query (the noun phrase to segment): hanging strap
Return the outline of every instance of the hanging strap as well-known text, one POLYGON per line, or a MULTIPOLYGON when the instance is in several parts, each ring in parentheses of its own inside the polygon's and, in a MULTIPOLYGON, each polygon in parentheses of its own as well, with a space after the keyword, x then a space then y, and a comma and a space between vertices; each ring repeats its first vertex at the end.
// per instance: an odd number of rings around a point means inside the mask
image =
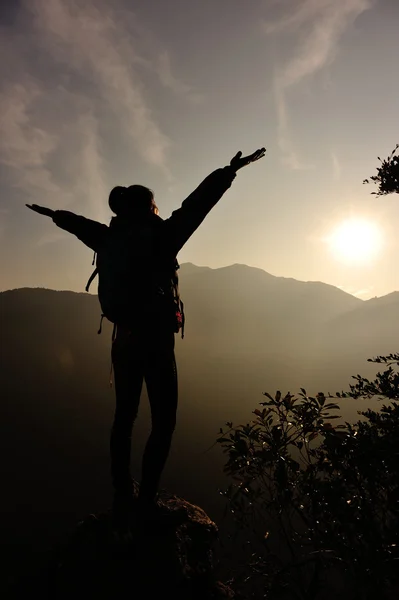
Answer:
POLYGON ((110 386, 112 389, 113 383, 113 365, 112 358, 111 356, 111 360, 110 377, 110 381, 109 379, 110 386))
POLYGON ((185 321, 184 304, 181 300, 180 298, 179 301, 182 317, 181 337, 183 340, 184 338, 184 333, 185 321))
POLYGON ((100 325, 99 329, 97 333, 100 334, 102 333, 102 325, 103 319, 105 315, 103 314, 101 314, 100 325))
MULTIPOLYGON (((181 326, 181 338, 184 339, 185 316, 184 311, 184 303, 182 302, 178 288, 178 279, 177 274, 173 279, 173 284, 175 296, 178 302, 179 311, 181 312, 182 323, 181 326)), ((180 265, 176 257, 175 260, 175 271, 179 270, 180 269, 180 265)))
MULTIPOLYGON (((113 368, 112 353, 112 349, 111 351, 111 362, 110 375, 110 379, 109 383, 111 388, 113 384, 113 368)), ((114 323, 112 335, 112 345, 114 342, 116 337, 117 331, 117 325, 118 324, 114 323)))
POLYGON ((99 271, 98 272, 98 268, 96 268, 93 272, 88 281, 85 288, 85 291, 88 292, 91 284, 94 279, 97 275, 99 271))
MULTIPOLYGON (((88 281, 85 288, 85 291, 88 292, 91 284, 93 280, 96 276, 98 273, 98 268, 96 268, 93 272, 88 281)), ((92 263, 93 267, 95 265, 97 252, 95 250, 94 253, 92 263)))

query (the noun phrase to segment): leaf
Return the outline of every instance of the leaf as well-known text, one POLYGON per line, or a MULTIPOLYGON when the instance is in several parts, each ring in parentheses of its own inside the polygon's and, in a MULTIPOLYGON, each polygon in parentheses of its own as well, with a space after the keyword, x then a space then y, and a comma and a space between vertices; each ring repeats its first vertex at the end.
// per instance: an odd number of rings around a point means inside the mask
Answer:
POLYGON ((275 396, 275 400, 278 402, 280 402, 281 398, 281 391, 277 391, 275 396))
POLYGON ((283 402, 286 409, 289 410, 292 406, 294 401, 293 400, 294 396, 290 394, 290 392, 289 391, 283 399, 283 402))
POLYGON ((298 472, 300 470, 300 466, 298 462, 294 460, 291 460, 290 463, 290 465, 292 469, 294 472, 298 472))

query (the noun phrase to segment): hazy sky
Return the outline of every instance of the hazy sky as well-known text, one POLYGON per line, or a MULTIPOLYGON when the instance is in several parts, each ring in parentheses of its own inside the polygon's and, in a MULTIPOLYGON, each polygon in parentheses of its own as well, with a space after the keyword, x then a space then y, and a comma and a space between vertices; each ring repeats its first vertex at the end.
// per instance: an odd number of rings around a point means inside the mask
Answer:
POLYGON ((385 157, 399 140, 398 106, 399 0, 140 0, 136 2, 125 0, 1 0, 0 9, 1 94, 0 99, 0 289, 35 286, 82 291, 91 270, 91 250, 44 218, 24 208, 26 202, 67 209, 107 223, 111 215, 107 205, 108 192, 116 184, 142 183, 154 189, 161 216, 167 217, 210 171, 227 164, 238 150, 248 153, 265 144, 267 158, 240 171, 232 187, 181 252, 179 261, 218 267, 240 262, 261 268, 275 275, 328 282, 365 298, 399 289, 398 197, 376 198, 362 180, 376 171, 378 155, 385 157), (379 226, 385 241, 379 256, 360 265, 336 259, 325 240, 333 228, 348 217, 365 219, 379 226))

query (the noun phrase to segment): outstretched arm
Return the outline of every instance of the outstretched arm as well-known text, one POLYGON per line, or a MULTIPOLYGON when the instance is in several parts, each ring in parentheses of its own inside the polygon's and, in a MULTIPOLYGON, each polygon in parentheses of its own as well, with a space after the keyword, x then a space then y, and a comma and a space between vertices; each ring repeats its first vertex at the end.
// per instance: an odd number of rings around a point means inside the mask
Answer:
POLYGON ((87 246, 97 252, 102 244, 107 230, 107 226, 96 221, 94 221, 68 211, 60 210, 55 211, 51 209, 34 204, 26 206, 39 214, 51 217, 54 223, 61 228, 73 234, 87 246))
POLYGON ((52 217, 55 211, 46 207, 41 206, 34 204, 30 205, 26 204, 27 207, 37 213, 46 216, 52 217))
POLYGON ((164 220, 168 239, 171 241, 175 255, 177 254, 203 221, 207 215, 231 185, 235 177, 238 170, 249 164, 258 160, 264 156, 266 151, 263 147, 250 155, 243 157, 240 151, 231 159, 229 166, 218 169, 209 175, 183 202, 180 208, 173 212, 169 219, 164 220))

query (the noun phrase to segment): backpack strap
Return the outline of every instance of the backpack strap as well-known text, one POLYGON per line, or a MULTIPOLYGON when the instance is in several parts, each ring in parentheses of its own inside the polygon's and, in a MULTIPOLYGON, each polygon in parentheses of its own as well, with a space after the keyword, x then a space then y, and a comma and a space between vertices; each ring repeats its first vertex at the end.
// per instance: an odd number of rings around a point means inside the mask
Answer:
POLYGON ((100 335, 102 332, 102 326, 103 320, 105 316, 104 314, 101 314, 100 324, 99 329, 97 333, 100 335))
MULTIPOLYGON (((98 273, 98 268, 96 268, 90 277, 86 285, 85 290, 87 293, 93 280, 96 276, 98 273)), ((96 259, 97 252, 95 250, 94 252, 92 263, 93 267, 94 266, 96 259)))
POLYGON ((85 290, 87 292, 89 292, 89 289, 91 284, 94 279, 98 274, 99 271, 97 267, 93 272, 88 281, 86 285, 85 290))
POLYGON ((179 300, 179 302, 182 318, 181 337, 183 340, 184 338, 184 334, 185 320, 184 305, 180 298, 179 300))

